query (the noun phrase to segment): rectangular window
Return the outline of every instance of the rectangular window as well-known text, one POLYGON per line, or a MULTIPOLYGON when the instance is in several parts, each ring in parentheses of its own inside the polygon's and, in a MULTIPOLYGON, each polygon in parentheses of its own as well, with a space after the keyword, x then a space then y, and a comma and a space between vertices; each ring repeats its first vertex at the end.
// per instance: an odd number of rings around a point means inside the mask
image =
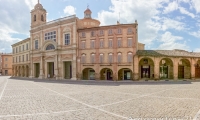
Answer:
POLYGON ((118 37, 117 44, 119 48, 122 47, 122 43, 121 45, 122 42, 120 37, 119 39, 118 37))
POLYGON ((100 35, 103 35, 104 33, 104 31, 102 30, 100 30, 100 35))
POLYGON ((28 42, 26 45, 26 50, 28 50, 28 42))
POLYGON ((128 38, 127 45, 128 47, 132 47, 133 46, 132 43, 132 38, 128 38))
POLYGON ((113 62, 113 55, 111 54, 109 54, 108 58, 108 62, 111 63, 113 62))
POLYGON ((70 34, 65 34, 65 45, 70 45, 70 34))
POLYGON ((13 55, 15 53, 15 49, 13 47, 13 55))
POLYGON ((28 54, 26 54, 26 61, 28 61, 28 54))
POLYGON ((91 40, 91 45, 90 46, 91 48, 95 48, 95 40, 91 40))
POLYGON ((18 61, 17 60, 17 56, 16 59, 16 64, 18 61))
POLYGON ((5 64, 5 67, 7 67, 7 64, 5 64))
POLYGON ((45 40, 52 40, 56 41, 56 31, 51 32, 45 33, 45 40))
POLYGON ((108 43, 109 41, 108 46, 110 48, 114 47, 113 46, 113 40, 111 39, 109 39, 108 43))
POLYGON ((15 60, 13 56, 13 63, 15 62, 14 59, 15 60))
POLYGON ((118 59, 118 63, 121 63, 121 58, 122 60, 121 54, 118 54, 118 58, 116 59, 118 59))
POLYGON ((104 42, 102 38, 100 41, 100 45, 99 43, 101 49, 102 48, 104 47, 104 42))
POLYGON ((24 54, 22 57, 22 61, 24 62, 24 54))
POLYGON ((81 44, 81 48, 84 49, 85 49, 85 41, 82 41, 81 44))
POLYGON ((19 52, 21 52, 21 46, 19 46, 19 52))
POLYGON ((85 55, 82 55, 81 58, 81 63, 85 63, 86 62, 85 59, 85 55))
POLYGON ((117 31, 118 34, 121 34, 122 32, 120 27, 117 31))
POLYGON ((8 58, 5 58, 5 61, 8 61, 8 58))
POLYGON ((112 33, 112 29, 109 29, 108 31, 108 35, 111 35, 112 33))
POLYGON ((22 48, 24 52, 24 44, 22 47, 22 48))
POLYGON ((19 56, 19 62, 21 62, 21 56, 19 56))
POLYGON ((128 59, 127 57, 127 62, 133 62, 133 57, 132 53, 128 53, 128 57, 127 55, 128 59))
POLYGON ((95 36, 95 32, 93 30, 91 33, 92 38, 93 37, 95 36))
POLYGON ((95 63, 95 54, 91 54, 91 63, 95 63))
POLYGON ((16 53, 18 53, 18 48, 16 46, 16 53))
POLYGON ((132 33, 132 28, 128 28, 127 33, 130 34, 132 33))
POLYGON ((85 32, 82 32, 82 37, 85 37, 85 32))
POLYGON ((35 49, 38 49, 38 40, 35 40, 35 49))
POLYGON ((100 54, 99 58, 100 56, 99 61, 101 63, 103 63, 103 54, 100 54))

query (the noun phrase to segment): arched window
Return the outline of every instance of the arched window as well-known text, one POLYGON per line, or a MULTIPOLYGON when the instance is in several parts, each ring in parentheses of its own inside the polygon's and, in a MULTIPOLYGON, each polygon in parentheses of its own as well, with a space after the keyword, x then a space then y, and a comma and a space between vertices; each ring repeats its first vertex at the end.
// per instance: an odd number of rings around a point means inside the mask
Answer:
POLYGON ((82 54, 81 59, 81 63, 86 63, 86 54, 82 54))
POLYGON ((46 50, 50 50, 55 49, 54 45, 50 44, 46 47, 46 50))
POLYGON ((34 21, 36 21, 36 15, 34 15, 34 21))
POLYGON ((44 18, 42 14, 41 17, 41 21, 44 21, 44 18))

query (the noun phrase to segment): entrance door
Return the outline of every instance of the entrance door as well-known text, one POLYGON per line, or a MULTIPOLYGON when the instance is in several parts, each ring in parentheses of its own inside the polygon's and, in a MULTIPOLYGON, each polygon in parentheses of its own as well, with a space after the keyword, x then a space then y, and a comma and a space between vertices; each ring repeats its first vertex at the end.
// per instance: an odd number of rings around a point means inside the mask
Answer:
POLYGON ((112 80, 112 75, 111 71, 107 71, 107 80, 112 80))
POLYGON ((195 78, 200 78, 200 67, 195 67, 195 78))
POLYGON ((50 76, 50 78, 53 78, 54 76, 54 62, 49 62, 48 65, 48 71, 49 69, 48 73, 50 76))
POLYGON ((131 78, 131 74, 130 70, 125 70, 124 73, 124 80, 130 80, 131 78))
POLYGON ((8 75, 8 70, 5 70, 5 75, 8 75))
POLYGON ((141 78, 150 78, 150 66, 141 66, 141 78))
POLYGON ((40 64, 39 63, 35 63, 35 77, 38 78, 39 77, 40 69, 40 64))
POLYGON ((91 80, 95 80, 95 71, 93 70, 89 70, 89 79, 91 80))
POLYGON ((160 78, 168 78, 168 66, 160 66, 160 78))
POLYGON ((178 66, 178 78, 184 78, 184 66, 178 66))
POLYGON ((72 77, 72 66, 70 61, 66 62, 64 62, 64 78, 67 79, 71 79, 72 77))

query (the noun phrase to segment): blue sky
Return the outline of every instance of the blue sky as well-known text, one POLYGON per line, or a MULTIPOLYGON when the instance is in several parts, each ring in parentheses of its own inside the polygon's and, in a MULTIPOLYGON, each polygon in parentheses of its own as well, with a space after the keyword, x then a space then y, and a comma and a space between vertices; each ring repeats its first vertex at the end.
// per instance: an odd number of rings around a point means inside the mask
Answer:
MULTIPOLYGON (((145 49, 157 49, 162 50, 183 49, 183 50, 200 52, 200 10, 200 0, 40 0, 40 2, 47 11, 48 13, 47 17, 48 21, 74 14, 81 19, 83 17, 83 13, 87 6, 87 4, 92 11, 92 17, 101 21, 101 25, 107 25, 116 24, 120 14, 120 23, 126 24, 127 23, 134 23, 137 19, 139 30, 139 36, 138 38, 139 42, 146 44, 145 49)), ((11 52, 11 44, 29 37, 30 23, 30 12, 33 8, 37 1, 38 0, 0 0, 0 13, 1 17, 0 22, 0 52, 11 52)))

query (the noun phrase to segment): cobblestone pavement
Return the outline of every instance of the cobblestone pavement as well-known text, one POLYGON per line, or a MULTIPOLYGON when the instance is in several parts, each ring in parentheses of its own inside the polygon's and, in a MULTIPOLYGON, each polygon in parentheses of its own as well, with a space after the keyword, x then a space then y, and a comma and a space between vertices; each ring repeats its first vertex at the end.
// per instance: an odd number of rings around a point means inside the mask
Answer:
POLYGON ((79 81, 64 81, 42 80, 9 79, 9 77, 0 76, 0 120, 140 120, 150 118, 152 119, 163 118, 162 120, 200 120, 200 82, 187 82, 189 81, 171 82, 166 81, 164 82, 111 82, 85 81, 87 82, 79 81))

